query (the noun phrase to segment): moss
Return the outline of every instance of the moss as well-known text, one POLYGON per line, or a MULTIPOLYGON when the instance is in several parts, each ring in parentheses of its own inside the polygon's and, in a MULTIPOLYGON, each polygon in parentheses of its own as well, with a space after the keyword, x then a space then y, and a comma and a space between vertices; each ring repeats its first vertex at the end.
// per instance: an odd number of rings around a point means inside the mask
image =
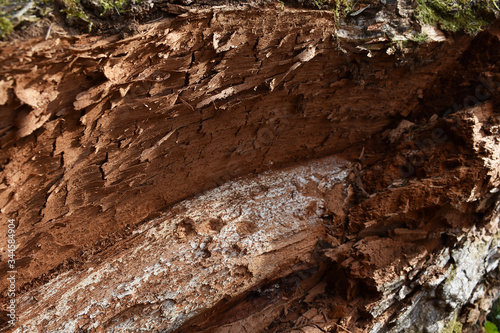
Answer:
POLYGON ((61 10, 63 11, 61 12, 65 13, 68 18, 72 18, 81 19, 85 21, 88 21, 88 16, 83 9, 83 8, 80 3, 79 0, 65 0, 63 1, 65 8, 61 10))
POLYGON ((484 328, 486 333, 498 333, 498 327, 493 323, 489 321, 486 321, 484 324, 484 328))
POLYGON ((487 320, 484 325, 485 330, 488 332, 493 332, 496 328, 498 333, 498 327, 500 327, 500 298, 493 302, 492 307, 490 311, 487 315, 487 320))
POLYGON ((332 10, 335 16, 336 23, 338 22, 343 18, 353 11, 355 6, 356 2, 355 0, 312 0, 315 5, 320 9, 328 9, 332 10))
POLYGON ((451 332, 456 333, 462 333, 463 326, 460 322, 456 321, 453 326, 453 331, 451 332))
POLYGON ((31 21, 31 22, 40 20, 53 12, 53 0, 36 0, 32 1, 26 0, 0 0, 0 38, 4 38, 16 28, 21 22, 31 21))
POLYGON ((356 1, 350 0, 337 0, 333 2, 335 2, 335 6, 334 10, 336 19, 337 21, 344 17, 345 17, 354 10, 355 2, 356 1))
POLYGON ((495 13, 499 9, 494 0, 479 0, 475 1, 465 0, 417 0, 417 4, 416 15, 421 23, 432 25, 438 24, 441 29, 453 32, 463 31, 474 34, 481 30, 490 23, 494 19, 495 13))
POLYGON ((90 20, 87 14, 83 8, 79 0, 62 0, 62 4, 64 8, 60 10, 65 14, 67 19, 77 21, 83 22, 83 23, 88 25, 89 33, 92 29, 93 24, 90 20))
POLYGON ((101 15, 103 15, 109 12, 114 10, 119 14, 123 13, 125 11, 125 7, 129 4, 127 0, 99 0, 99 3, 102 9, 102 11, 101 15))
POLYGON ((453 318, 444 328, 442 332, 443 333, 462 333, 462 331, 463 327, 461 323, 457 321, 457 313, 455 313, 453 318))
POLYGON ((28 21, 36 21, 53 14, 58 8, 70 25, 75 24, 85 26, 91 31, 93 24, 90 13, 103 16, 109 17, 115 14, 119 15, 126 12, 128 8, 140 2, 140 0, 33 0, 33 5, 26 6, 30 3, 30 0, 0 0, 0 39, 4 38, 16 28, 20 23, 28 21), (21 10, 23 15, 17 15, 21 10))
POLYGON ((457 273, 457 265, 453 264, 452 263, 450 272, 447 278, 446 279, 446 283, 448 284, 454 281, 455 278, 457 273))
POLYGON ((0 13, 0 37, 2 38, 6 36, 11 32, 13 31, 14 27, 10 20, 6 17, 4 16, 5 14, 4 13, 0 13))
POLYGON ((419 33, 421 34, 416 34, 411 37, 410 40, 414 42, 419 44, 427 42, 429 40, 429 36, 425 33, 419 33))

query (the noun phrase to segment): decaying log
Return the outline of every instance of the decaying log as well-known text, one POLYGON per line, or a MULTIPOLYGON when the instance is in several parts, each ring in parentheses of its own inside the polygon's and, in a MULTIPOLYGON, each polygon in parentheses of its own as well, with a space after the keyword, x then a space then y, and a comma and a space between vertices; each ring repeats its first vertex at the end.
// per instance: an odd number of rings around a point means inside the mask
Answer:
POLYGON ((171 4, 163 6, 178 16, 140 25, 135 35, 53 37, 3 43, 0 53, 0 207, 3 217, 0 233, 8 233, 7 218, 16 224, 17 322, 14 328, 7 326, 7 239, 1 238, 0 282, 3 329, 24 332, 449 332, 461 325, 464 332, 478 331, 491 300, 498 296, 500 151, 499 119, 500 55, 500 28, 498 22, 476 36, 442 34, 436 27, 418 27, 429 34, 428 42, 419 46, 408 40, 414 29, 409 3, 398 1, 356 11, 344 25, 335 21, 333 12, 276 7, 234 6, 194 9, 171 4), (407 46, 395 45, 394 40, 407 38, 407 46))

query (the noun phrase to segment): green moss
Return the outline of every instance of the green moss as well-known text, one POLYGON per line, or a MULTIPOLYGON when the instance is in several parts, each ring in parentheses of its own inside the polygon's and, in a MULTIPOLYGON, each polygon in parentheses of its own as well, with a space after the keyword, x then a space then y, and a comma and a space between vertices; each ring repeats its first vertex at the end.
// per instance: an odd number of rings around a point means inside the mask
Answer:
POLYGON ((332 10, 335 16, 336 23, 338 22, 343 18, 353 11, 357 0, 312 0, 315 5, 320 9, 324 9, 326 8, 332 10))
POLYGON ((82 5, 81 0, 0 0, 0 39, 2 39, 10 33, 22 22, 40 20, 52 14, 57 7, 63 15, 69 22, 70 25, 74 24, 88 26, 89 31, 91 31, 93 24, 90 13, 99 14, 109 17, 113 15, 125 13, 127 9, 141 1, 135 0, 88 0, 82 5))
POLYGON ((79 0, 63 0, 63 7, 66 7, 60 10, 65 14, 67 19, 79 21, 83 22, 88 25, 89 33, 92 29, 93 24, 90 20, 87 14, 84 10, 79 0))
POLYGON ((0 37, 2 38, 6 36, 13 31, 14 27, 10 20, 6 17, 4 16, 5 14, 4 13, 0 13, 0 37))
POLYGON ((462 333, 463 326, 460 322, 456 321, 458 322, 455 322, 453 326, 453 331, 451 332, 456 333, 462 333))
POLYGON ((356 1, 350 0, 336 0, 335 2, 334 0, 335 6, 334 10, 336 18, 337 21, 344 17, 345 17, 354 10, 355 2, 356 1))
POLYGON ((494 0, 479 0, 475 1, 465 0, 417 0, 417 4, 416 15, 421 23, 432 25, 438 24, 440 28, 451 32, 464 31, 472 34, 476 33, 489 24, 493 20, 495 12, 499 10, 494 0))
POLYGON ((28 0, 0 0, 0 38, 4 38, 16 28, 20 24, 27 21, 34 22, 42 19, 51 13, 53 9, 53 0, 36 0, 32 1, 28 0))
POLYGON ((102 11, 101 15, 103 15, 111 11, 116 10, 117 13, 120 14, 124 12, 125 8, 128 4, 128 0, 99 0, 99 3, 102 9, 102 11))
POLYGON ((463 325, 459 322, 457 320, 457 313, 455 313, 453 318, 444 328, 442 332, 443 333, 462 333, 463 325))
POLYGON ((497 326, 493 323, 489 321, 486 321, 484 325, 485 332, 488 333, 499 333, 497 326))
POLYGON ((487 316, 487 320, 484 325, 485 330, 489 333, 494 333, 496 328, 496 333, 498 333, 498 327, 500 327, 500 298, 493 302, 492 307, 490 311, 487 316))
POLYGON ((429 40, 429 36, 425 33, 419 33, 421 34, 416 34, 411 37, 410 40, 414 42, 419 44, 427 42, 429 40))
POLYGON ((64 1, 67 6, 66 8, 62 9, 62 12, 65 13, 68 18, 72 18, 81 19, 85 21, 88 21, 88 16, 83 9, 80 4, 78 0, 74 0, 76 1, 64 1))
POLYGON ((451 283, 455 279, 457 272, 457 265, 453 264, 452 263, 450 272, 447 278, 446 277, 446 282, 447 284, 451 283))

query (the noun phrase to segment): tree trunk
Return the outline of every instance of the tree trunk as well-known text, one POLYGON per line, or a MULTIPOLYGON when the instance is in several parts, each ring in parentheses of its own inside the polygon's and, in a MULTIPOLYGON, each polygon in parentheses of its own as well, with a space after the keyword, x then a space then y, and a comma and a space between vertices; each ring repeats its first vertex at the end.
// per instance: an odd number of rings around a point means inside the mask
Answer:
MULTIPOLYGON (((498 22, 474 37, 463 35, 446 36, 435 27, 421 27, 430 38, 424 45, 408 40, 415 24, 404 1, 378 9, 389 17, 379 22, 372 7, 339 25, 332 12, 273 7, 230 6, 190 10, 173 18, 140 25, 136 35, 90 36, 61 36, 4 43, 0 52, 0 124, 1 234, 8 234, 8 219, 14 220, 16 246, 16 332, 436 332, 479 331, 490 303, 498 294, 500 127, 498 95, 500 84, 500 27, 498 22)), ((8 331, 9 292, 8 237, 1 239, 2 257, 0 268, 4 328, 8 331)))

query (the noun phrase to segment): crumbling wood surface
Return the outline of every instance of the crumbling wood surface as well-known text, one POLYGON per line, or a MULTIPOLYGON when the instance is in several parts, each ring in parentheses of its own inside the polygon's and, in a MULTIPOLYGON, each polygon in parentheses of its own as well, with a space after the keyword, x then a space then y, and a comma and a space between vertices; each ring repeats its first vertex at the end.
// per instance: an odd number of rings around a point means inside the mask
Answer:
MULTIPOLYGON (((0 72, 0 175, 2 182, 0 205, 3 216, 16 219, 18 238, 19 332, 50 331, 148 331, 221 332, 299 331, 404 332, 415 326, 437 333, 456 318, 469 330, 482 319, 478 300, 493 298, 498 260, 498 117, 495 97, 498 92, 500 48, 498 25, 474 37, 458 36, 394 52, 390 43, 378 53, 356 48, 367 29, 355 25, 349 31, 336 28, 331 12, 224 8, 197 11, 142 26, 136 36, 99 38, 84 36, 22 41, 2 45, 0 72), (453 111, 453 103, 467 106, 453 111)), ((6 290, 6 240, 1 239, 2 253, 0 289, 6 290)), ((2 223, 0 232, 5 233, 8 225, 2 223)))

